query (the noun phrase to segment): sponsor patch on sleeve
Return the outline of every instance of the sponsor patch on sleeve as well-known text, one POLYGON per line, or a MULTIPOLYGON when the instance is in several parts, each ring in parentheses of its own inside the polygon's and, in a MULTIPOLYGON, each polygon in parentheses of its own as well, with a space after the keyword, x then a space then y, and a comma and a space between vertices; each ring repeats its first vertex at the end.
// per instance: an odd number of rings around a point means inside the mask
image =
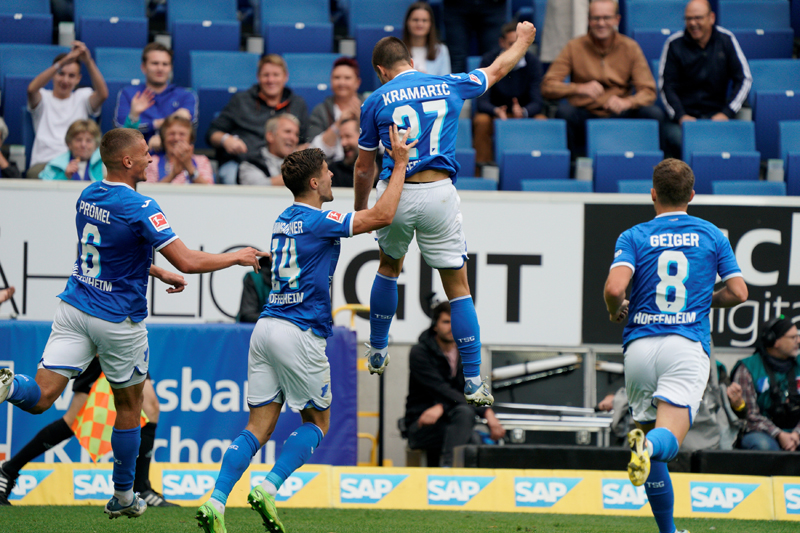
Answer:
POLYGON ((334 221, 341 224, 342 223, 344 219, 344 215, 334 211, 331 211, 327 213, 326 218, 334 221))
POLYGON ((477 76, 474 74, 470 73, 469 76, 470 80, 479 85, 482 83, 478 76, 477 76))
POLYGON ((165 217, 162 213, 157 213, 149 217, 150 221, 156 230, 156 231, 160 232, 166 229, 170 228, 170 225, 165 217))

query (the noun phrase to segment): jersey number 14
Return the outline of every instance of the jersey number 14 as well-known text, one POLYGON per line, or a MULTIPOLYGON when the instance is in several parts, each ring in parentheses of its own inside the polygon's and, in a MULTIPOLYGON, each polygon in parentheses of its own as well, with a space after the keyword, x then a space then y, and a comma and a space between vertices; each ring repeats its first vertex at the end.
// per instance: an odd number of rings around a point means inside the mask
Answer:
POLYGON ((299 289, 299 278, 301 273, 301 269, 297 262, 296 242, 294 238, 286 237, 282 247, 280 243, 280 239, 276 238, 272 240, 271 252, 273 257, 273 271, 272 290, 278 292, 281 290, 281 282, 288 283, 289 289, 299 289))

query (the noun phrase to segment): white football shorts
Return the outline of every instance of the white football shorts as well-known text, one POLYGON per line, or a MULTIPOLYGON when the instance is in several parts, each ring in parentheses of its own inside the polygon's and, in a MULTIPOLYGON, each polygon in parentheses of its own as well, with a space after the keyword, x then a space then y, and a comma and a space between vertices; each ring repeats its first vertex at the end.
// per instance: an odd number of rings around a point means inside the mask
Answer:
MULTIPOLYGON (((459 209, 460 199, 450 178, 438 181, 429 183, 406 183, 392 224, 376 231, 377 240, 383 252, 392 258, 399 259, 407 254, 410 242, 416 231, 416 239, 423 258, 430 267, 438 269, 460 269, 467 258, 466 241, 462 227, 462 215, 459 209)), ((387 180, 381 180, 377 186, 377 195, 379 199, 387 187, 387 180)))
POLYGON ((330 367, 325 351, 327 343, 326 339, 318 336, 310 329, 304 331, 291 322, 271 317, 265 317, 258 320, 251 336, 248 360, 248 393, 247 400, 250 407, 258 407, 272 402, 285 403, 291 408, 297 410, 313 407, 321 411, 328 409, 332 401, 330 367))
POLYGON ((633 419, 637 422, 644 424, 655 422, 658 400, 689 409, 690 423, 694 420, 705 390, 709 376, 710 361, 700 342, 690 340, 680 335, 668 335, 643 337, 630 342, 625 349, 624 365, 626 388, 630 408, 633 419))
POLYGON ((38 367, 47 369, 69 378, 76 376, 85 370, 97 353, 101 368, 112 388, 123 388, 141 383, 146 379, 149 363, 149 347, 145 322, 132 322, 129 317, 124 322, 117 323, 106 321, 88 314, 63 301, 59 301, 55 315, 50 336, 38 367))

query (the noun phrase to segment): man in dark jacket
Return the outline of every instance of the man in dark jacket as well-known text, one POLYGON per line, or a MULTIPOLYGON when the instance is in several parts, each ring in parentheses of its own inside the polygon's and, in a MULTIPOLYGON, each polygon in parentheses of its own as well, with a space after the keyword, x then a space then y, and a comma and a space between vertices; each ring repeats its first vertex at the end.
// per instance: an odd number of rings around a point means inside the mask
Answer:
POLYGON ((681 158, 682 126, 683 122, 701 119, 724 121, 734 118, 746 99, 752 84, 752 78, 747 61, 734 35, 729 31, 715 24, 715 16, 707 0, 690 0, 685 11, 686 29, 670 36, 664 46, 661 57, 659 83, 661 97, 669 119, 664 122, 662 135, 666 157, 681 158))
MULTIPOLYGON (((476 151, 476 163, 484 164, 494 160, 492 141, 494 119, 547 118, 542 113, 542 98, 541 93, 542 69, 538 58, 530 53, 526 53, 512 71, 476 100, 476 111, 473 121, 474 137, 474 147, 476 151)), ((511 47, 516 40, 516 21, 502 26, 498 48, 489 52, 481 58, 480 68, 488 67, 504 51, 511 47)))
POLYGON ((421 334, 418 344, 411 348, 410 357, 409 391, 406 403, 405 421, 407 429, 409 448, 427 450, 428 466, 453 466, 453 447, 469 443, 472 439, 476 413, 486 419, 492 439, 497 440, 506 434, 491 408, 477 408, 466 403, 464 396, 464 379, 459 355, 451 329, 450 303, 446 301, 437 305, 433 313, 432 326, 421 334))
POLYGON ((212 122, 207 133, 207 142, 217 149, 216 159, 221 163, 218 173, 220 183, 235 184, 239 162, 247 157, 258 157, 261 148, 265 146, 265 133, 264 126, 271 117, 284 113, 292 114, 300 120, 300 144, 305 143, 309 119, 306 102, 287 87, 288 71, 285 61, 279 55, 271 54, 260 59, 258 69, 258 83, 246 91, 235 94, 221 112, 212 122))

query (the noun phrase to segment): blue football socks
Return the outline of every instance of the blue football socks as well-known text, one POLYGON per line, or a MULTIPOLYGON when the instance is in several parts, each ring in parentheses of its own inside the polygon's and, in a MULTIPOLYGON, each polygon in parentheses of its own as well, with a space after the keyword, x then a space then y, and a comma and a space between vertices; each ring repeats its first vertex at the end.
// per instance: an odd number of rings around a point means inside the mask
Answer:
POLYGON ((676 528, 673 518, 674 498, 674 493, 666 462, 656 461, 651 461, 651 467, 650 474, 645 484, 645 488, 652 511, 660 533, 676 533, 676 528))
POLYGON ((132 491, 135 475, 136 462, 140 445, 140 432, 141 428, 138 426, 134 428, 122 430, 113 427, 111 438, 111 444, 114 458, 114 462, 112 478, 114 486, 115 493, 122 493, 132 491))
POLYGON ((481 352, 480 329, 472 297, 468 295, 450 300, 452 332, 460 354, 463 367, 464 377, 469 378, 477 378, 480 374, 481 352))
POLYGON ((671 431, 664 427, 658 427, 648 432, 646 437, 652 446, 652 452, 650 455, 651 460, 660 461, 666 463, 672 460, 676 457, 679 450, 679 445, 677 439, 671 431))
POLYGON ((312 423, 303 423, 285 442, 282 451, 273 468, 266 478, 265 482, 270 482, 277 490, 293 472, 307 461, 322 441, 323 435, 321 429, 312 423))
POLYGON ((388 344, 389 331, 393 317, 396 312, 398 303, 397 284, 397 278, 390 277, 377 273, 372 287, 370 299, 370 345, 373 349, 384 350, 388 344))
POLYGON ((222 463, 211 498, 219 502, 224 505, 227 501, 227 498, 236 482, 240 479, 248 467, 252 458, 260 448, 260 444, 257 438, 248 430, 243 430, 240 434, 227 449, 223 457, 222 463))
POLYGON ((20 374, 15 374, 13 380, 13 384, 9 395, 7 401, 25 411, 29 411, 38 404, 41 394, 41 389, 34 379, 28 376, 20 374))

